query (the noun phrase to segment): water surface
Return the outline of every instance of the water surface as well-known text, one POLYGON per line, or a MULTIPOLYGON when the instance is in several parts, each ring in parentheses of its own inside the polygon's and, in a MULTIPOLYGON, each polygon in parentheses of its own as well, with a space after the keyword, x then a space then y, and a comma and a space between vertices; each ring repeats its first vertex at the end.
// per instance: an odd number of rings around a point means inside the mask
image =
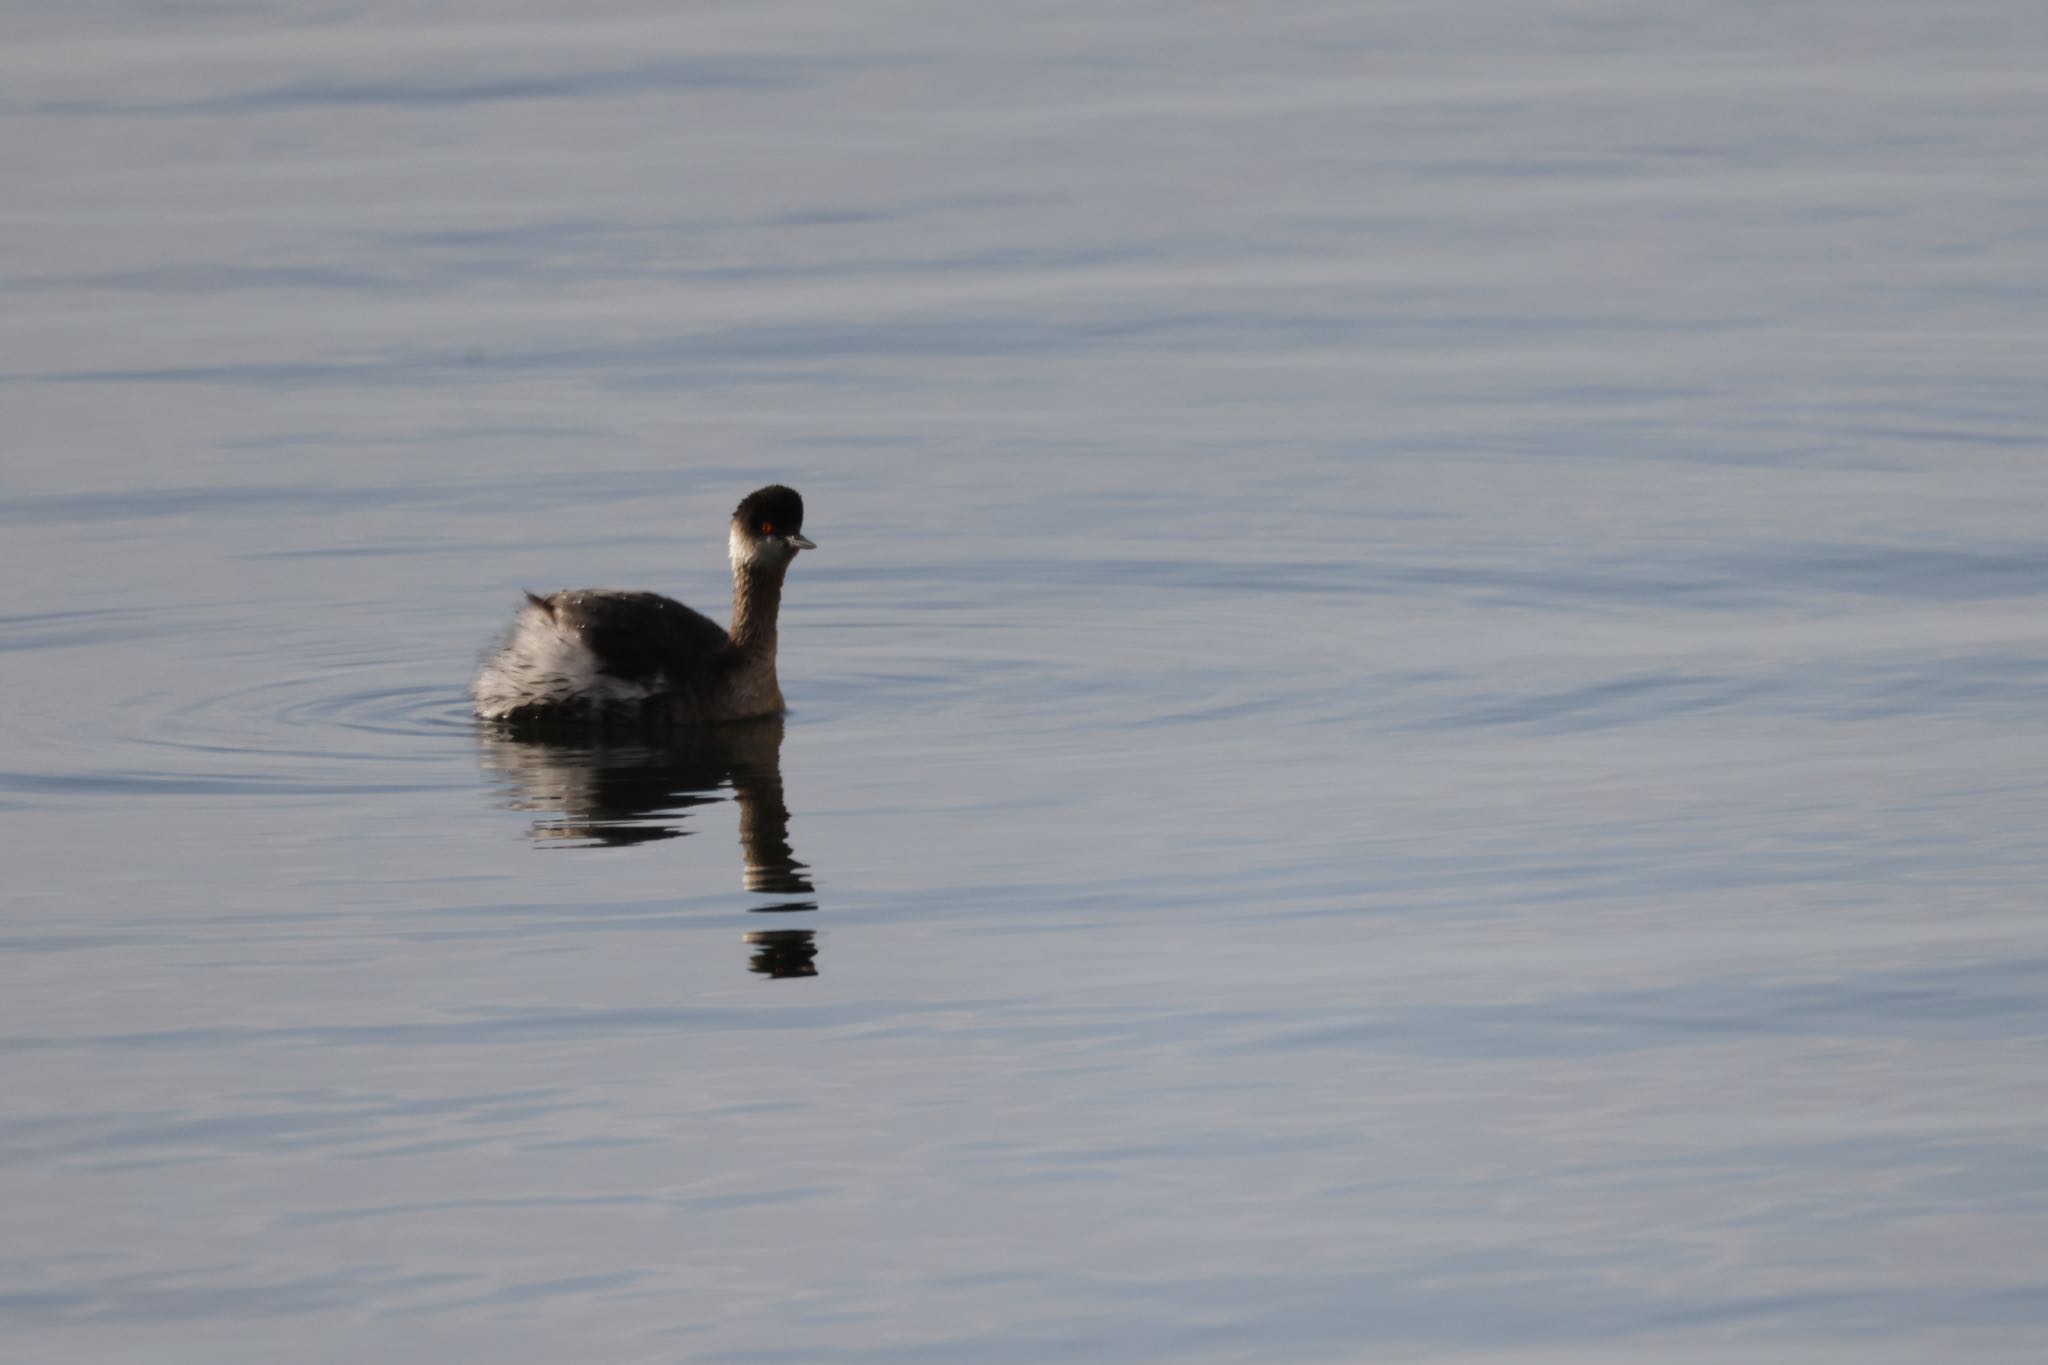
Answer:
POLYGON ((9 430, 0 468, 0 799, 10 886, 0 932, 0 1356, 59 1360, 1344 1361, 2036 1361, 2048 1336, 2048 934, 2042 926, 2048 358, 2044 23, 2034 6, 1338 5, 936 6, 216 8, 15 6, 1 66, 0 380, 9 430), (460 689, 524 587, 649 586, 722 611, 724 517, 771 479, 803 489, 811 536, 784 606, 785 724, 698 744, 528 743, 473 728, 460 689))

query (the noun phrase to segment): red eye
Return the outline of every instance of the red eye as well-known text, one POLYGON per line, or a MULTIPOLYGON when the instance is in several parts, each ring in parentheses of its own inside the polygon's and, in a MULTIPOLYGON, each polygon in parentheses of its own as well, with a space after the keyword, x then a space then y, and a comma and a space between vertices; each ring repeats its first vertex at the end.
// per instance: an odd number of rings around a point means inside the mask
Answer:
POLYGON ((763 535, 768 535, 773 534, 773 523, 764 521, 760 526, 760 530, 763 535))

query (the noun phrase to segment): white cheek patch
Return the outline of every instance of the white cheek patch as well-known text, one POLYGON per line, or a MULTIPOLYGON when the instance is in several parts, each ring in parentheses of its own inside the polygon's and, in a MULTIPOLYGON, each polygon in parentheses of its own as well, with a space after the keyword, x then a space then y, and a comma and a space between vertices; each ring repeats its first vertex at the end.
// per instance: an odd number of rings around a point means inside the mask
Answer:
POLYGON ((785 565, 793 558, 795 551, 783 537, 773 536, 758 539, 746 536, 738 526, 734 526, 729 535, 729 553, 736 570, 756 567, 769 568, 785 565))

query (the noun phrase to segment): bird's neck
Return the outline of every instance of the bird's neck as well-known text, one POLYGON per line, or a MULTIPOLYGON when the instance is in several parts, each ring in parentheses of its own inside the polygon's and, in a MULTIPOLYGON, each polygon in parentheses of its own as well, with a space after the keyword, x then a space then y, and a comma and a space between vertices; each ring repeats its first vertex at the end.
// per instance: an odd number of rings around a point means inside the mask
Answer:
POLYGON ((777 623, 786 565, 772 567, 744 563, 735 565, 732 622, 729 633, 733 646, 744 653, 773 657, 777 641, 777 623))

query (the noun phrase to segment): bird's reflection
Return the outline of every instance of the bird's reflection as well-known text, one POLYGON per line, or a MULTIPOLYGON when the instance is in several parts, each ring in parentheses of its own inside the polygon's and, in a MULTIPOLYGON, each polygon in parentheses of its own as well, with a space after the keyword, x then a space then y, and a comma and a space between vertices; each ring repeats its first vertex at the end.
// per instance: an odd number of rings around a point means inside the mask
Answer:
MULTIPOLYGON (((511 808, 535 814, 529 834, 537 844, 576 847, 629 847, 690 834, 685 820, 695 808, 722 802, 728 790, 737 806, 745 888, 776 900, 752 907, 758 913, 815 912, 814 887, 790 846, 780 763, 784 726, 779 717, 749 722, 660 733, 575 733, 487 724, 478 729, 483 764, 502 781, 511 808)), ((816 976, 817 945, 811 929, 780 928, 747 934, 753 971, 776 978, 816 976)))
POLYGON ((809 977, 817 975, 816 959, 818 952, 813 931, 805 929, 775 929, 749 933, 745 937, 755 950, 749 963, 749 970, 775 978, 809 977))

